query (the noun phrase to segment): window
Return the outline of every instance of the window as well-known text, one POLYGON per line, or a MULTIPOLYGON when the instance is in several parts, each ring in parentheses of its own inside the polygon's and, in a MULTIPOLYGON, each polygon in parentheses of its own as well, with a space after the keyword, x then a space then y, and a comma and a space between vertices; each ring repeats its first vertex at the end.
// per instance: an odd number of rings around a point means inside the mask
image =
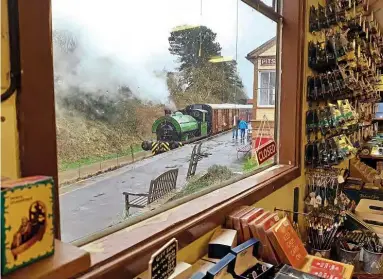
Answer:
MULTIPOLYGON (((178 168, 179 174, 175 191, 178 195, 192 180, 185 180, 192 147, 188 140, 203 133, 201 127, 219 132, 214 138, 204 140, 201 151, 202 159, 198 164, 195 179, 204 178, 191 192, 185 191, 175 200, 184 201, 251 175, 275 163, 272 159, 268 164, 259 166, 236 154, 238 150, 246 150, 249 141, 232 140, 232 128, 233 122, 226 119, 235 116, 250 120, 254 111, 240 106, 253 96, 254 66, 244 56, 275 36, 279 41, 278 17, 272 20, 241 2, 227 0, 225 10, 217 14, 215 5, 203 0, 202 13, 200 4, 190 0, 190 6, 180 6, 179 1, 174 1, 171 9, 173 17, 167 17, 164 25, 145 25, 145 19, 134 15, 145 14, 147 9, 139 4, 130 7, 120 6, 125 15, 117 16, 115 9, 105 21, 116 27, 116 20, 127 19, 135 21, 136 25, 122 24, 125 36, 117 36, 99 20, 106 7, 97 4, 88 18, 74 8, 75 2, 57 0, 52 2, 57 136, 59 166, 60 198, 62 237, 64 241, 72 241, 120 223, 150 215, 148 209, 132 208, 129 216, 125 216, 124 192, 148 193, 150 181, 169 169, 178 168), (142 145, 143 140, 157 141, 158 133, 152 130, 154 121, 164 116, 164 109, 178 110, 174 116, 186 115, 193 116, 185 109, 191 104, 216 104, 222 106, 221 111, 214 106, 198 108, 201 114, 211 114, 210 126, 204 126, 199 119, 187 117, 187 123, 197 122, 197 125, 185 125, 182 137, 187 144, 168 153, 152 156, 150 151, 145 151, 142 145), (201 40, 183 50, 191 51, 191 55, 185 60, 177 56, 178 41, 173 54, 169 50, 171 32, 181 32, 201 40), (210 180, 209 167, 211 172, 224 179, 220 181, 210 180), (70 176, 81 179, 92 177, 79 183, 66 179, 70 176), (191 62, 193 67, 181 67, 182 61, 191 62), (256 28, 261 23, 270 27, 261 30, 256 28), (252 25, 256 31, 249 32, 247 27, 252 25), (212 29, 213 34, 202 26, 212 29), (230 139, 224 139, 220 136, 226 135, 230 139), (173 100, 169 101, 170 90, 173 100), (235 11, 238 3, 238 17, 235 11), (152 30, 161 27, 163 31, 152 30), (227 103, 235 107, 226 107, 227 103)), ((20 158, 28 157, 21 167, 22 174, 36 173, 36 155, 26 136, 20 136, 24 148, 20 158)), ((284 129, 277 114, 285 114, 282 108, 274 111, 276 136, 284 129)), ((24 117, 20 126, 22 135, 26 135, 33 125, 26 125, 34 118, 24 117)), ((21 107, 26 108, 31 101, 25 96, 37 96, 50 90, 40 90, 31 95, 22 94, 21 107)), ((291 156, 282 156, 286 152, 295 152, 293 148, 279 155, 279 162, 296 164, 291 156)), ((279 75, 278 70, 275 79, 275 105, 279 106, 279 99, 284 94, 278 94, 279 75)), ((160 209, 172 203, 174 199, 163 203, 161 198, 152 204, 160 209)), ((178 128, 166 123, 162 130, 170 133, 178 128)), ((165 19, 158 11, 164 7, 154 7, 157 12, 149 17, 159 15, 158 22, 165 19)), ((26 74, 23 79, 23 88, 27 88, 30 80, 26 74)), ((54 99, 41 96, 47 106, 54 99)), ((31 57, 25 57, 25 68, 31 57)), ((38 51, 50 51, 41 46, 38 51)), ((279 48, 275 52, 278 62, 279 48)), ((54 173, 54 169, 43 173, 54 173)), ((44 65, 48 73, 49 65, 44 65)), ((258 128, 252 123, 253 130, 258 128)), ((29 52, 23 49, 25 55, 29 52)))
POLYGON ((259 84, 258 89, 259 93, 258 98, 258 106, 274 106, 275 104, 275 80, 276 76, 275 71, 271 71, 269 72, 265 71, 261 71, 260 73, 259 71, 259 84))
POLYGON ((63 241, 72 241, 147 213, 149 208, 160 208, 172 202, 191 198, 213 190, 213 186, 242 179, 276 163, 274 156, 259 163, 255 156, 255 149, 274 139, 278 132, 276 109, 270 109, 267 113, 270 124, 261 119, 251 123, 257 113, 255 106, 246 104, 256 90, 254 85, 258 72, 254 67, 255 60, 261 57, 267 58, 262 66, 267 69, 272 66, 274 70, 260 73, 261 94, 258 102, 264 106, 274 106, 278 95, 277 88, 278 70, 276 66, 278 23, 239 0, 187 0, 153 1, 151 9, 139 1, 114 0, 117 10, 105 12, 105 3, 92 1, 92 10, 86 14, 77 12, 77 1, 55 0, 52 7, 53 29, 53 42, 57 135, 62 235, 63 241), (152 180, 161 179, 163 174, 175 178, 174 184, 150 192, 152 180), (147 23, 150 17, 155 24, 147 23))
MULTIPOLYGON (((131 59, 136 56, 129 54, 148 53, 137 45, 131 44, 132 49, 126 49, 126 45, 122 44, 121 36, 113 36, 111 29, 105 28, 104 23, 96 13, 86 22, 84 18, 79 19, 81 12, 75 13, 81 9, 74 9, 76 2, 60 1, 56 0, 52 2, 53 21, 54 25, 53 29, 60 27, 65 30, 60 36, 56 36, 55 40, 67 46, 62 53, 54 46, 56 83, 60 85, 65 84, 56 70, 68 70, 69 76, 67 89, 71 89, 73 85, 80 84, 83 89, 94 90, 93 84, 87 79, 78 78, 84 73, 88 73, 93 79, 107 85, 109 81, 119 80, 116 75, 121 70, 120 63, 114 64, 110 57, 118 57, 120 62, 127 62, 134 70, 126 74, 133 75, 131 88, 119 87, 124 96, 118 101, 114 99, 110 90, 101 91, 107 96, 98 95, 94 98, 90 98, 82 91, 78 102, 74 104, 70 102, 63 103, 70 107, 68 118, 65 122, 58 123, 58 133, 66 133, 71 132, 71 128, 83 129, 83 133, 77 134, 79 138, 73 138, 67 134, 66 142, 58 135, 59 158, 61 155, 63 144, 68 144, 66 150, 75 150, 68 158, 73 162, 60 161, 60 167, 66 166, 68 172, 81 174, 82 179, 89 174, 89 165, 100 164, 100 169, 109 168, 116 168, 114 164, 119 163, 125 165, 126 150, 121 151, 119 144, 131 139, 132 132, 119 134, 124 130, 110 131, 112 127, 101 122, 92 126, 90 122, 99 119, 113 123, 117 123, 123 127, 128 124, 137 123, 137 118, 125 116, 125 122, 118 122, 116 118, 104 119, 108 113, 118 114, 132 111, 139 112, 144 115, 140 122, 140 129, 148 125, 150 131, 151 125, 149 118, 150 114, 138 104, 133 102, 135 106, 127 106, 116 112, 117 105, 126 100, 135 101, 131 93, 136 96, 148 91, 149 96, 155 96, 158 89, 157 84, 142 82, 138 85, 134 86, 144 74, 153 74, 152 68, 147 70, 153 61, 161 61, 165 56, 174 62, 174 57, 168 55, 162 55, 157 52, 158 46, 153 48, 156 55, 152 55, 146 60, 139 56, 136 61, 131 59), (100 36, 92 37, 94 43, 84 46, 80 39, 89 40, 94 30, 100 30, 108 38, 103 41, 100 36), (80 37, 76 36, 76 40, 66 39, 68 30, 77 31, 83 26, 87 26, 86 31, 80 37), (103 47, 101 42, 110 42, 105 46, 118 45, 114 52, 109 49, 103 49, 100 57, 96 51, 103 47), (89 115, 89 119, 77 119, 72 112, 80 110, 89 115), (77 67, 63 64, 57 65, 58 54, 63 55, 65 61, 72 63, 77 67), (105 154, 106 144, 110 144, 118 152, 105 154), (78 51, 69 61, 65 55, 73 52, 73 46, 77 46, 78 51), (106 76, 95 66, 102 65, 101 69, 107 69, 112 75, 106 76), (91 51, 84 62, 80 60, 85 51, 91 51), (90 150, 94 152, 91 157, 79 157, 90 150), (145 70, 135 68, 136 64, 145 64, 145 70), (103 133, 94 133, 99 128, 103 128, 103 133), (89 22, 95 24, 94 28, 88 28, 89 22), (123 57, 119 54, 123 51, 128 54, 123 57), (74 144, 83 140, 83 145, 74 144), (93 143, 102 143, 101 147, 93 143), (88 64, 87 61, 98 62, 88 64), (65 10, 64 5, 70 5, 65 10), (68 128, 64 126, 74 124, 68 128), (98 160, 102 156, 103 162, 98 160), (73 18, 71 13, 78 17, 73 18), (106 102, 107 106, 102 105, 106 102)), ((301 116, 299 103, 301 88, 299 88, 302 65, 298 53, 302 53, 304 48, 301 36, 304 23, 297 20, 304 18, 301 12, 305 1, 292 0, 286 5, 283 15, 287 18, 283 33, 275 32, 270 32, 260 40, 251 40, 255 44, 245 52, 257 47, 274 35, 280 40, 288 43, 282 44, 282 52, 292 54, 282 57, 283 64, 278 59, 280 51, 276 51, 277 57, 277 65, 282 65, 283 73, 281 79, 277 70, 275 83, 276 91, 275 104, 279 109, 275 110, 276 128, 279 145, 291 147, 279 150, 278 162, 282 166, 253 177, 254 172, 250 172, 244 183, 239 182, 233 187, 227 187, 223 188, 225 195, 219 208, 230 208, 234 202, 253 202, 280 187, 300 174, 299 164, 300 156, 299 140, 300 134, 299 125, 301 116), (272 185, 262 184, 260 188, 250 188, 264 181, 268 178, 272 185), (278 95, 278 87, 284 88, 282 92, 278 95), (240 196, 237 191, 245 191, 240 196), (298 69, 293 71, 287 69, 298 69)), ((19 137, 21 147, 20 159, 22 163, 20 167, 21 175, 31 175, 37 172, 55 176, 55 168, 51 167, 56 163, 55 146, 49 145, 55 141, 55 134, 51 126, 54 121, 47 112, 53 110, 52 85, 49 79, 41 79, 36 85, 37 74, 47 77, 51 76, 50 51, 50 35, 49 28, 45 28, 50 18, 50 7, 42 2, 38 5, 31 5, 27 2, 20 2, 21 15, 28 15, 20 19, 25 24, 21 24, 20 36, 25 40, 21 47, 23 58, 23 67, 30 70, 24 72, 21 88, 24 94, 19 94, 19 110, 23 110, 24 116, 19 123, 20 132, 19 137), (40 125, 40 119, 46 120, 48 125, 40 125), (41 129, 41 133, 36 133, 36 127, 41 129), (40 57, 44 57, 43 62, 38 61, 40 57), (41 101, 37 103, 33 102, 36 98, 41 101), (39 42, 32 39, 40 37, 39 42), (39 150, 48 150, 51 152, 43 152, 39 150), (31 133, 37 136, 31 138, 31 133), (41 161, 45 164, 36 164, 41 161)), ((104 230, 101 234, 99 232, 93 239, 116 231, 136 222, 140 219, 170 208, 174 203, 170 202, 152 211, 137 212, 142 215, 138 218, 133 216, 121 222, 123 218, 114 218, 123 212, 122 190, 140 191, 144 184, 130 184, 135 179, 139 179, 148 173, 154 176, 157 170, 147 167, 147 160, 141 160, 135 165, 127 165, 112 172, 106 172, 100 176, 77 183, 69 184, 62 184, 60 188, 60 211, 56 209, 57 217, 61 217, 62 225, 62 238, 66 241, 71 241, 89 235, 94 235, 95 231, 104 230)), ((105 245, 105 253, 99 253, 95 262, 99 263, 109 256, 116 256, 122 251, 144 241, 148 244, 141 251, 146 253, 149 247, 154 247, 155 241, 164 241, 164 236, 160 232, 165 230, 164 223, 174 226, 167 232, 166 237, 182 232, 190 233, 188 229, 201 224, 194 218, 190 219, 195 214, 203 212, 203 216, 218 216, 225 215, 215 210, 215 203, 205 203, 197 206, 190 207, 187 214, 182 214, 176 207, 171 214, 171 221, 164 217, 164 222, 157 220, 145 226, 136 226, 132 229, 140 239, 127 237, 131 230, 120 231, 118 235, 124 239, 111 246, 105 245), (144 239, 151 233, 156 233, 156 239, 144 239), (189 223, 185 224, 181 218, 186 218, 189 223), (117 250, 111 251, 110 247, 117 250), (142 230, 138 234, 136 230, 142 230)), ((120 7, 123 16, 117 16, 115 8, 106 21, 110 21, 115 27, 114 19, 119 20, 131 17, 135 20, 140 17, 140 10, 126 9, 120 7), (131 11, 128 16, 125 11, 131 11)), ((146 42, 150 46, 148 32, 155 37, 159 34, 152 31, 153 23, 147 29, 142 40, 135 36, 144 31, 124 30, 124 35, 135 37, 135 42, 146 42)), ((172 164, 164 164, 163 155, 153 157, 162 170, 183 164, 189 159, 185 156, 183 160, 174 159, 172 164)), ((163 107, 151 100, 141 100, 145 105, 152 106, 158 110, 159 115, 163 115, 163 107)), ((173 72, 167 73, 176 86, 183 77, 177 74, 175 67, 173 72)), ((202 159, 197 168, 197 173, 204 171, 211 161, 202 159)), ((227 156, 218 156, 216 160, 224 164, 228 159, 237 156, 234 152, 227 156)), ((215 138, 215 145, 222 148, 233 143, 215 138)), ((212 159, 212 145, 208 145, 201 150, 212 159)), ((204 95, 222 96, 222 91, 206 90, 204 95)), ((96 6, 92 13, 98 11, 99 15, 106 11, 105 6, 96 6)), ((214 185, 201 190, 204 194, 222 185, 214 185)), ((225 67, 217 68, 215 73, 225 77, 225 67)), ((249 30, 249 25, 242 22, 242 27, 238 24, 238 30, 249 30)), ((256 18, 255 23, 259 26, 259 15, 256 11, 249 9, 256 18)), ((271 11, 267 11, 276 23, 280 17, 271 11)), ((162 38, 159 45, 168 49, 167 39, 162 38)), ((181 149, 184 153, 191 152, 192 145, 188 145, 181 149)), ((133 156, 136 163, 140 158, 133 146, 133 156)), ((224 95, 224 100, 232 98, 236 95, 229 92, 224 95)), ((190 85, 181 84, 176 90, 186 90, 190 85)), ((177 190, 181 189, 186 184, 184 179, 181 183, 177 183, 177 190)), ((228 179, 222 182, 227 185, 237 181, 232 179, 228 179)), ((130 258, 126 257, 120 267, 125 267, 130 258)), ((211 10, 210 15, 217 15, 216 5, 211 10)), ((57 105, 56 117, 62 117, 60 109, 57 105)), ((220 11, 219 15, 227 21, 227 15, 220 11)), ((163 77, 162 71, 154 73, 156 77, 163 77)), ((91 237, 75 243, 84 243, 90 241, 91 237)), ((245 56, 238 51, 238 66, 240 58, 245 56)), ((249 40, 238 32, 238 38, 249 40)), ((221 53, 221 62, 228 53, 221 53)), ((200 7, 196 7, 195 12, 200 15, 200 7)), ((179 21, 183 16, 176 10, 179 21)), ((239 65, 240 76, 245 75, 239 65)), ((56 89, 56 101, 59 96, 60 92, 56 89)), ((65 176, 61 171, 60 176, 61 182, 65 176)), ((235 10, 235 1, 229 11, 235 10)), ((232 50, 236 40, 229 45, 232 50)), ((214 80, 210 75, 208 85, 214 80)), ((240 7, 239 19, 243 18, 240 7)), ((189 12, 193 9, 182 7, 189 12)), ((254 28, 255 32, 260 32, 259 28, 254 28)), ((242 46, 238 39, 238 49, 242 46)), ((250 81, 252 81, 254 73, 252 71, 250 81)), ((232 84, 237 84, 236 80, 231 80, 232 84)), ((190 101, 187 94, 185 102, 190 101)), ((190 194, 189 199, 197 197, 190 194)), ((142 8, 142 14, 148 9, 142 8)), ((142 26, 137 23, 134 28, 142 26)), ((220 83, 216 82, 215 86, 219 87, 220 83)), ((160 101, 167 100, 161 96, 160 101)), ((220 217, 214 220, 221 222, 220 217)), ((237 176, 237 180, 245 177, 237 176)), ((157 13, 159 7, 154 7, 157 13)), ((225 27, 224 30, 234 30, 225 27)), ((238 162, 238 168, 243 167, 238 162)), ((195 70, 192 74, 199 74, 195 70)), ((199 55, 191 55, 195 58, 199 55)), ((196 47, 198 53, 200 48, 196 47)))

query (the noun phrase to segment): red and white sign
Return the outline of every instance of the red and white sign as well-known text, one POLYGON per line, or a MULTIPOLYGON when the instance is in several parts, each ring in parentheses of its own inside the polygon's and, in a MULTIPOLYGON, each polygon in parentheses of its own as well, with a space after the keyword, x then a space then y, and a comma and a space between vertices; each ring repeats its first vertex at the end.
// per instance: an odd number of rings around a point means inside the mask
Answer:
POLYGON ((257 158, 258 160, 258 164, 260 165, 264 162, 273 157, 277 152, 276 144, 274 140, 270 140, 270 141, 263 145, 259 147, 256 151, 257 158))

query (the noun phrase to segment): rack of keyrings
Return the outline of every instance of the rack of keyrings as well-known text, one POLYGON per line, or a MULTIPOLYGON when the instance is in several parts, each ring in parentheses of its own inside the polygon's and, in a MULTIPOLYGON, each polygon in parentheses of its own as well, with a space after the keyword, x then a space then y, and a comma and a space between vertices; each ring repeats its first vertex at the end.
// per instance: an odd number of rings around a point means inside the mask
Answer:
POLYGON ((376 89, 376 84, 380 81, 381 75, 383 40, 377 22, 366 1, 360 0, 328 0, 326 5, 311 6, 309 16, 308 62, 307 91, 308 109, 306 115, 306 129, 307 143, 305 149, 305 162, 307 167, 312 168, 334 166, 356 154, 357 150, 361 143, 371 138, 377 130, 377 126, 373 121, 376 104, 381 98, 379 93, 376 89))
POLYGON ((306 98, 307 104, 305 134, 306 132, 305 158, 307 185, 307 193, 305 201, 310 209, 332 207, 342 207, 341 211, 347 209, 349 201, 338 188, 338 184, 342 182, 342 174, 339 165, 347 165, 348 160, 355 156, 362 144, 372 138, 378 130, 377 124, 373 120, 377 104, 381 99, 380 93, 376 90, 381 78, 381 68, 383 64, 383 41, 377 20, 367 0, 328 0, 326 1, 308 1, 310 5, 315 2, 309 9, 307 44, 308 65, 306 73, 307 81, 307 91, 306 98))

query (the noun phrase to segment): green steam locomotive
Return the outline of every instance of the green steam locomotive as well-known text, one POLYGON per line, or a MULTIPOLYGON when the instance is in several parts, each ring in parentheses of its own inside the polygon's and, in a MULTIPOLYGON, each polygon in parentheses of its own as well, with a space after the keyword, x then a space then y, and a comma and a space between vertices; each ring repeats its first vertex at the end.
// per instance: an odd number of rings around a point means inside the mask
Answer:
POLYGON ((147 151, 151 150, 153 154, 159 154, 179 147, 185 144, 214 135, 224 131, 231 130, 236 120, 240 118, 249 121, 251 121, 252 105, 224 104, 194 104, 186 107, 185 109, 174 112, 165 109, 165 115, 157 119, 152 126, 152 132, 156 135, 157 141, 143 141, 142 145, 142 149, 147 151))

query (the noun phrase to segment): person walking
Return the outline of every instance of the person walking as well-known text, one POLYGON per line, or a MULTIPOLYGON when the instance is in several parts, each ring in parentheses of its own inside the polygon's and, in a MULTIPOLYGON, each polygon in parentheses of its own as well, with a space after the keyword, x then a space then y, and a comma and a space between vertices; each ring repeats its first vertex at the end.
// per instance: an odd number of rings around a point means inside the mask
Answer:
POLYGON ((232 138, 234 141, 234 137, 237 141, 238 137, 238 132, 240 120, 238 117, 239 116, 234 116, 233 123, 233 128, 232 133, 233 131, 232 138))
POLYGON ((239 128, 241 132, 241 141, 244 142, 246 133, 246 129, 248 128, 248 125, 246 121, 242 119, 241 120, 239 123, 239 128))

